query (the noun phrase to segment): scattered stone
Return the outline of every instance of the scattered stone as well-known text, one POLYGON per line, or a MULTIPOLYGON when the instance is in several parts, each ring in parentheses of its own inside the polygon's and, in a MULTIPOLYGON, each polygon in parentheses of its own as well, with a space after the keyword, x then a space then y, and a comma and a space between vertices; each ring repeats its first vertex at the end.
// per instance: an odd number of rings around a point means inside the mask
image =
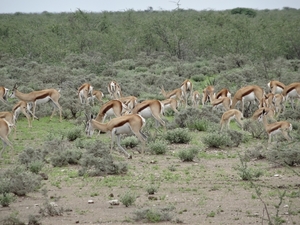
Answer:
POLYGON ((279 177, 279 174, 275 174, 274 177, 279 177))
POLYGON ((77 224, 80 222, 78 221, 74 222, 77 224))
POLYGON ((288 208, 289 206, 288 205, 284 205, 284 208, 288 208))
POLYGON ((34 204, 34 208, 35 207, 39 206, 39 204, 34 204))
POLYGON ((114 197, 114 194, 112 192, 110 195, 109 193, 109 197, 114 197))
POLYGON ((110 205, 119 205, 119 203, 120 205, 119 200, 115 199, 113 200, 111 200, 109 201, 110 205))
POLYGON ((88 204, 93 204, 95 202, 92 200, 88 200, 88 204))
POLYGON ((48 175, 44 173, 40 173, 39 175, 41 176, 43 180, 48 180, 48 175))
POLYGON ((58 205, 54 202, 50 202, 49 204, 53 207, 58 207, 58 205))

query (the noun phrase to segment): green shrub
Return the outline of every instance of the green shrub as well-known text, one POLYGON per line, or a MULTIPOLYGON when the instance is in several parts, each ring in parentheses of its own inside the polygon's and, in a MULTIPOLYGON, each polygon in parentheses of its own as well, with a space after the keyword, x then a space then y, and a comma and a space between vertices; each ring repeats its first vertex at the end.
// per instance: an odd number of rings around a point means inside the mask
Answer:
POLYGON ((80 159, 82 155, 82 152, 78 149, 60 149, 55 151, 54 151, 50 159, 51 164, 55 167, 59 167, 66 166, 69 164, 78 164, 80 159))
POLYGON ((196 82, 201 82, 205 80, 206 78, 207 77, 202 74, 198 74, 200 75, 195 75, 191 77, 193 81, 194 80, 196 82))
POLYGON ((254 121, 250 119, 249 120, 245 120, 244 125, 243 123, 244 130, 250 132, 253 138, 255 138, 262 139, 266 137, 266 133, 262 122, 258 121, 254 121))
POLYGON ((34 149, 31 147, 28 148, 24 149, 19 155, 18 159, 20 163, 25 165, 28 168, 30 168, 32 164, 38 165, 37 164, 37 162, 39 162, 42 168, 44 159, 45 161, 45 152, 39 149, 34 149))
POLYGON ((14 195, 10 193, 1 193, 0 196, 0 205, 3 207, 7 207, 16 199, 14 195))
POLYGON ((20 166, 12 169, 9 169, 2 174, 0 174, 0 180, 1 182, 0 191, 8 193, 9 192, 19 196, 23 196, 30 192, 36 191, 40 186, 41 184, 41 176, 32 173, 28 171, 24 168, 24 167, 20 166))
POLYGON ((153 194, 157 192, 158 188, 157 186, 151 185, 146 188, 147 193, 152 195, 153 194))
POLYGON ((73 141, 77 139, 82 137, 82 128, 80 127, 76 127, 72 129, 70 129, 67 133, 67 138, 69 141, 73 141))
POLYGON ((134 136, 129 136, 127 137, 123 139, 122 138, 121 145, 124 146, 126 147, 124 148, 133 148, 137 146, 139 142, 137 138, 134 136))
POLYGON ((1 220, 2 224, 5 225, 23 225, 27 224, 23 222, 18 219, 15 214, 11 214, 11 215, 2 219, 1 220))
POLYGON ((198 149, 194 148, 190 148, 188 149, 180 150, 178 153, 179 158, 183 161, 189 162, 193 161, 194 158, 198 153, 199 152, 198 149))
POLYGON ((81 167, 79 170, 79 176, 87 175, 90 176, 100 176, 116 174, 122 174, 127 172, 128 168, 127 164, 123 162, 115 163, 111 154, 110 153, 110 149, 107 144, 104 143, 98 140, 97 140, 86 147, 86 151, 82 156, 80 160, 80 163, 81 167))
POLYGON ((44 165, 44 162, 37 160, 38 161, 34 161, 30 163, 28 167, 29 167, 29 170, 33 173, 38 174, 42 169, 44 165))
POLYGON ((151 154, 162 155, 166 153, 167 149, 167 145, 166 141, 158 139, 155 139, 157 140, 151 142, 148 144, 150 151, 151 154))
POLYGON ((209 147, 218 148, 222 146, 226 146, 226 145, 230 144, 230 137, 226 134, 217 132, 213 132, 208 134, 202 138, 203 143, 209 147))
POLYGON ((266 153, 266 159, 272 162, 275 162, 284 165, 293 166, 300 165, 300 161, 299 142, 297 141, 290 143, 283 141, 284 142, 279 142, 270 148, 266 153))
POLYGON ((127 192, 120 197, 120 202, 127 207, 132 205, 135 201, 136 200, 136 196, 132 193, 131 192, 127 192))
POLYGON ((200 119, 196 119, 194 120, 188 121, 187 127, 191 130, 203 131, 207 131, 208 129, 209 122, 206 120, 200 119))
POLYGON ((188 129, 180 128, 175 128, 177 129, 169 130, 167 131, 165 135, 165 139, 170 143, 180 144, 184 144, 189 143, 191 139, 191 134, 190 136, 189 131, 188 129))
POLYGON ((134 216, 135 215, 133 219, 136 221, 142 221, 150 223, 156 223, 166 221, 171 221, 173 216, 171 213, 175 208, 172 206, 168 207, 162 208, 157 208, 157 207, 153 209, 152 208, 148 209, 141 209, 134 212, 134 216))

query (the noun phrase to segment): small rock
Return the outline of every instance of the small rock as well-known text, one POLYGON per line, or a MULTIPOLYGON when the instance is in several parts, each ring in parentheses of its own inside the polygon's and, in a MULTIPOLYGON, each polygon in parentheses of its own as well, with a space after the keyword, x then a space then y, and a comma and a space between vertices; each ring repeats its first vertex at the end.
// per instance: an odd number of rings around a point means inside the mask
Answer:
POLYGON ((58 205, 54 202, 50 202, 49 204, 53 207, 58 207, 58 205))
POLYGON ((275 174, 274 177, 279 177, 279 174, 275 174))
POLYGON ((112 192, 110 195, 109 193, 109 197, 114 197, 114 194, 112 192))
POLYGON ((88 204, 93 204, 95 202, 92 200, 88 200, 88 204))
POLYGON ((109 201, 110 205, 119 205, 120 204, 118 200, 116 199, 112 200, 109 201))
POLYGON ((288 205, 284 205, 284 208, 288 208, 289 206, 288 205))

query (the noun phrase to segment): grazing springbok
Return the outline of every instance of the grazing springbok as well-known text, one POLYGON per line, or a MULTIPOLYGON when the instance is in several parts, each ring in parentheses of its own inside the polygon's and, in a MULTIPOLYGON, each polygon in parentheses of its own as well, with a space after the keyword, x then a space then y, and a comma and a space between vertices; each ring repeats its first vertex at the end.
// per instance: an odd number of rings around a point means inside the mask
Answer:
POLYGON ((2 154, 6 147, 6 146, 10 146, 13 150, 13 146, 12 144, 8 138, 8 136, 11 130, 11 126, 12 128, 13 124, 11 124, 7 121, 4 119, 0 118, 0 137, 3 143, 3 147, 0 153, 0 159, 2 156, 2 154))
POLYGON ((119 117, 111 119, 109 122, 105 123, 101 123, 95 120, 91 117, 92 118, 87 118, 86 127, 85 131, 88 136, 92 136, 95 129, 96 129, 103 132, 109 132, 111 135, 111 151, 112 151, 115 139, 118 146, 127 156, 128 158, 132 158, 132 156, 121 146, 120 141, 120 135, 123 134, 131 134, 133 133, 142 143, 142 154, 144 154, 145 144, 147 138, 145 134, 142 133, 142 129, 145 125, 145 119, 141 116, 137 114, 128 114, 130 115, 126 115, 119 117))
POLYGON ((117 99, 122 97, 122 94, 120 85, 115 81, 111 81, 108 85, 108 87, 107 88, 110 95, 112 99, 117 99))
POLYGON ((164 107, 164 111, 169 110, 167 109, 171 109, 176 113, 178 113, 177 106, 178 108, 178 103, 176 99, 174 98, 171 98, 163 100, 160 102, 163 103, 164 107))
POLYGON ((126 97, 122 97, 118 99, 120 101, 127 106, 128 110, 131 110, 135 107, 138 102, 137 97, 133 96, 128 96, 126 97))
POLYGON ((212 106, 212 109, 219 109, 223 107, 225 111, 226 111, 230 110, 231 102, 232 102, 230 97, 222 97, 216 98, 216 97, 215 93, 211 93, 210 97, 210 101, 212 106))
POLYGON ((2 86, 0 86, 0 101, 1 101, 5 104, 7 105, 7 100, 9 89, 6 88, 2 86))
POLYGON ((270 144, 272 140, 272 136, 279 133, 283 133, 282 134, 288 141, 292 140, 292 138, 289 133, 291 130, 292 132, 292 124, 286 121, 282 121, 271 123, 269 124, 266 116, 266 112, 264 110, 263 113, 261 115, 263 121, 264 127, 268 135, 268 144, 270 144))
POLYGON ((82 84, 78 89, 78 92, 77 93, 81 104, 88 104, 88 98, 90 94, 92 97, 93 89, 93 85, 92 87, 90 83, 86 83, 82 84))
POLYGON ((294 82, 296 83, 292 83, 286 86, 285 87, 283 91, 282 92, 283 98, 284 96, 286 103, 288 99, 291 98, 291 103, 292 109, 296 109, 294 107, 294 99, 297 98, 295 99, 300 99, 300 82, 294 82))
POLYGON ((284 91, 285 86, 286 85, 281 82, 276 80, 271 80, 273 81, 270 81, 267 85, 269 88, 272 94, 282 93, 283 89, 284 91))
POLYGON ((183 99, 184 95, 182 89, 180 88, 175 89, 167 92, 165 91, 163 86, 162 85, 160 93, 167 99, 173 98, 181 102, 185 101, 183 99))
POLYGON ((128 110, 125 104, 118 100, 111 100, 102 105, 96 118, 95 119, 96 121, 104 123, 103 122, 105 121, 106 117, 113 117, 111 116, 119 117, 128 110))
POLYGON ((226 129, 229 129, 229 125, 231 120, 233 119, 237 120, 236 121, 240 126, 243 131, 243 124, 242 122, 243 116, 242 112, 236 109, 231 109, 225 112, 224 112, 221 118, 220 122, 221 130, 220 128, 221 132, 225 126, 226 129))
POLYGON ((258 109, 253 113, 253 114, 251 118, 254 121, 260 120, 261 118, 262 113, 265 112, 265 115, 269 118, 273 120, 275 120, 274 115, 275 117, 275 110, 272 108, 262 107, 258 109))
POLYGON ((28 127, 32 127, 31 123, 31 119, 30 115, 38 120, 38 118, 34 115, 32 111, 31 112, 32 104, 30 103, 28 103, 24 101, 20 101, 14 105, 12 109, 13 115, 14 115, 14 119, 17 120, 20 113, 21 111, 24 114, 28 121, 28 127), (31 113, 29 114, 31 115, 28 114, 27 112, 31 113))
POLYGON ((36 105, 39 104, 50 102, 53 104, 54 108, 52 113, 50 117, 50 121, 51 120, 56 110, 56 107, 59 111, 60 117, 60 123, 62 120, 62 110, 60 105, 58 101, 59 101, 60 95, 60 91, 59 91, 55 89, 46 89, 38 91, 33 91, 29 93, 23 93, 19 91, 18 92, 17 85, 15 84, 12 91, 11 98, 15 97, 22 101, 28 102, 33 104, 33 108, 32 112, 35 117, 35 113, 36 105))
POLYGON ((275 108, 276 115, 277 117, 281 114, 280 113, 285 111, 285 105, 284 103, 285 99, 283 95, 281 94, 275 94, 273 98, 273 104, 275 108))
POLYGON ((193 91, 192 98, 192 107, 198 108, 199 106, 200 100, 201 96, 200 98, 200 93, 197 91, 193 91))
POLYGON ((231 94, 229 90, 226 88, 221 89, 218 93, 217 93, 215 97, 217 98, 215 99, 223 98, 221 97, 226 97, 231 98, 231 94))
POLYGON ((250 86, 243 87, 238 90, 235 94, 232 100, 231 109, 234 109, 236 106, 237 102, 241 101, 241 105, 243 116, 244 114, 244 108, 245 102, 250 102, 251 105, 251 101, 255 101, 260 102, 264 95, 264 91, 261 87, 254 85, 248 85, 250 86))
POLYGON ((161 124, 166 130, 165 125, 165 123, 161 117, 162 114, 163 116, 164 110, 164 105, 161 101, 157 100, 146 100, 142 102, 137 104, 133 109, 131 113, 134 114, 138 114, 145 118, 146 119, 152 117, 156 120, 156 125, 161 124))
POLYGON ((101 91, 97 90, 93 90, 92 93, 92 95, 91 96, 87 98, 87 102, 89 103, 92 102, 93 107, 94 105, 94 100, 96 99, 100 102, 98 103, 103 103, 102 97, 103 99, 104 95, 101 91))
POLYGON ((188 102, 188 97, 191 96, 192 96, 193 90, 193 85, 191 81, 187 79, 182 83, 182 84, 180 88, 181 88, 183 94, 183 98, 185 107, 186 109, 188 102))
POLYGON ((214 92, 214 86, 206 86, 208 87, 204 88, 202 98, 202 104, 204 107, 205 103, 207 103, 209 100, 210 102, 210 97, 214 92))

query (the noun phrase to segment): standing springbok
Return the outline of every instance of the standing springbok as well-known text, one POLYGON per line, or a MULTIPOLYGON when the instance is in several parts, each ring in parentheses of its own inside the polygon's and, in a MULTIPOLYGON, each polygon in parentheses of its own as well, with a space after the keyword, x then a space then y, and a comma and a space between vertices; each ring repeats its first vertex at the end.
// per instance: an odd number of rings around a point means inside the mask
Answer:
POLYGON ((108 84, 107 88, 110 95, 112 99, 117 99, 122 97, 121 87, 116 81, 112 81, 108 84))
POLYGON ((206 86, 208 87, 204 88, 202 98, 202 104, 204 107, 205 103, 207 103, 209 100, 210 102, 210 97, 214 92, 214 86, 206 86))
POLYGON ((30 115, 31 115, 36 119, 38 120, 38 119, 33 113, 31 110, 32 106, 31 103, 28 103, 24 101, 20 101, 14 105, 12 109, 13 115, 14 115, 14 119, 17 120, 20 113, 21 111, 24 114, 28 121, 28 127, 32 127, 31 123, 31 119, 30 115), (28 112, 27 114, 28 111, 30 114, 29 116, 28 112))
POLYGON ((249 101, 251 105, 251 101, 256 101, 260 102, 264 95, 264 91, 261 87, 254 85, 248 85, 250 86, 243 87, 238 90, 235 94, 232 100, 231 110, 232 108, 233 110, 236 106, 237 102, 241 101, 242 114, 244 115, 244 104, 249 101))
POLYGON ((199 106, 200 98, 200 93, 198 91, 194 91, 192 95, 192 106, 196 108, 200 107, 199 106))
POLYGON ((7 96, 9 95, 7 95, 9 91, 10 90, 2 86, 0 86, 0 101, 1 101, 5 104, 7 104, 7 96))
POLYGON ((119 117, 128 110, 125 104, 118 100, 111 100, 102 105, 96 118, 95 119, 96 121, 104 123, 103 122, 105 121, 106 117, 113 117, 111 116, 119 117))
POLYGON ((23 93, 17 90, 17 85, 15 84, 12 91, 11 98, 15 97, 22 101, 28 102, 29 103, 33 103, 33 108, 32 112, 35 117, 35 113, 36 105, 39 104, 50 102, 53 104, 54 108, 52 113, 50 117, 50 121, 51 120, 56 110, 56 108, 58 108, 60 116, 60 123, 62 120, 62 110, 60 105, 58 101, 60 97, 60 91, 59 91, 55 89, 46 89, 38 91, 33 91, 29 93, 23 93))
POLYGON ((183 98, 185 106, 186 109, 188 102, 188 97, 191 96, 192 96, 193 90, 193 85, 191 81, 187 79, 182 83, 182 84, 180 88, 181 88, 183 94, 183 98))
POLYGON ((145 119, 141 116, 137 114, 128 114, 130 115, 126 115, 119 117, 111 119, 108 123, 101 123, 97 121, 92 118, 87 118, 86 127, 85 131, 88 136, 92 136, 95 129, 99 130, 103 132, 107 132, 111 133, 111 151, 112 151, 115 139, 118 146, 127 156, 128 158, 132 158, 132 157, 120 144, 120 135, 123 134, 131 134, 133 133, 142 143, 142 154, 144 154, 145 144, 147 138, 145 134, 142 133, 142 129, 145 125, 145 119))
POLYGON ((160 93, 167 99, 173 98, 181 102, 185 101, 183 99, 184 95, 182 90, 183 89, 179 88, 166 92, 163 85, 162 87, 161 85, 161 89, 160 93))
POLYGON ((13 146, 12 144, 8 138, 8 136, 11 130, 11 126, 12 128, 13 124, 11 124, 7 121, 4 119, 0 118, 0 137, 3 143, 3 147, 0 153, 0 159, 2 156, 2 154, 6 147, 6 146, 10 146, 13 150, 13 146))
POLYGON ((223 114, 220 121, 221 128, 220 130, 222 131, 224 126, 227 129, 229 129, 230 120, 235 119, 238 124, 240 125, 241 129, 243 129, 243 124, 242 122, 243 116, 242 112, 236 109, 231 109, 227 111, 223 113, 223 114))
POLYGON ((94 99, 96 99, 100 102, 98 103, 103 103, 102 97, 103 99, 104 95, 101 91, 97 90, 93 90, 92 93, 92 95, 91 96, 87 98, 87 102, 89 103, 92 102, 93 107, 94 105, 94 99))
POLYGON ((281 132, 284 137, 289 141, 293 139, 292 138, 289 133, 291 130, 292 132, 292 124, 286 121, 282 121, 276 122, 269 124, 267 120, 266 113, 264 110, 263 113, 261 115, 263 121, 264 127, 268 135, 268 144, 270 144, 272 140, 272 136, 276 134, 281 132))
POLYGON ((283 91, 282 92, 283 97, 285 97, 285 99, 286 103, 288 99, 291 98, 291 103, 292 109, 296 109, 294 107, 294 99, 297 98, 295 99, 300 99, 300 82, 294 82, 296 83, 292 83, 286 86, 285 87, 283 91))
POLYGON ((162 114, 163 116, 164 110, 164 105, 161 101, 157 100, 145 100, 144 102, 138 103, 132 111, 131 113, 134 114, 138 114, 145 118, 146 119, 152 117, 156 120, 156 125, 161 124, 166 130, 165 125, 165 123, 161 117, 162 114))
POLYGON ((212 109, 219 109, 223 107, 225 111, 231 110, 230 109, 231 103, 232 102, 230 97, 222 97, 216 98, 216 97, 215 93, 211 93, 210 96, 210 100, 212 107, 212 109))
POLYGON ((81 104, 87 104, 88 102, 88 96, 91 95, 92 97, 93 89, 93 85, 92 87, 90 83, 85 83, 81 85, 78 89, 78 93, 77 93, 81 104))
POLYGON ((168 110, 166 109, 171 109, 176 113, 178 113, 177 106, 178 108, 178 103, 176 99, 174 98, 171 98, 163 100, 160 102, 163 103, 164 107, 164 111, 168 110))
POLYGON ((281 82, 276 80, 271 80, 273 81, 270 81, 267 85, 269 88, 272 94, 282 93, 283 89, 284 91, 285 86, 286 85, 281 82))

